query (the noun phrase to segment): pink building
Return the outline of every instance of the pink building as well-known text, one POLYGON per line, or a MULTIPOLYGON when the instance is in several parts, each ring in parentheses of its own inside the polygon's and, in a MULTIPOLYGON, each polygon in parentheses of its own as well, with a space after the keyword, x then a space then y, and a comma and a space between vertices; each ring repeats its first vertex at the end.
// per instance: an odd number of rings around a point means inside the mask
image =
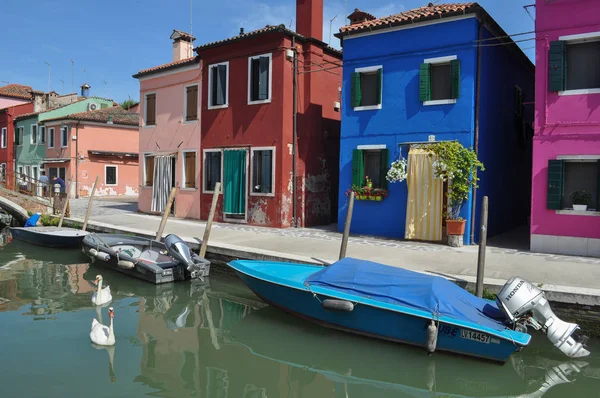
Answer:
POLYGON ((531 222, 531 251, 590 256, 600 256, 600 16, 600 2, 596 0, 536 0, 536 66, 535 131, 533 153, 532 207, 531 222))

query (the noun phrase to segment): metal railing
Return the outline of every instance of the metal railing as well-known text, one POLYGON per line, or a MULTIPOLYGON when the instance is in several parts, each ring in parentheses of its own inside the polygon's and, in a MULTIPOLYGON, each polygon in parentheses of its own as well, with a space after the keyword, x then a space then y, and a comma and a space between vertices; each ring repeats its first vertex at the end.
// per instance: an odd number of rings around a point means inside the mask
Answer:
POLYGON ((19 172, 11 170, 0 170, 0 184, 6 189, 26 195, 51 201, 54 195, 53 192, 52 183, 49 178, 47 182, 40 181, 40 180, 19 172))

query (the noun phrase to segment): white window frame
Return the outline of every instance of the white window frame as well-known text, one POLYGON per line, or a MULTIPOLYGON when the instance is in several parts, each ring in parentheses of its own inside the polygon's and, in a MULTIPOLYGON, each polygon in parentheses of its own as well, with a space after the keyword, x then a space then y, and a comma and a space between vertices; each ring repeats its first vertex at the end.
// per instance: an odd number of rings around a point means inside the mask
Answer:
POLYGON ((147 97, 150 95, 154 94, 157 101, 158 95, 154 92, 147 92, 145 93, 144 94, 144 121, 143 119, 144 128, 149 127, 156 127, 157 120, 157 104, 155 100, 155 119, 154 124, 150 125, 146 123, 147 117, 147 97))
MULTIPOLYGON (((205 190, 206 173, 206 169, 205 165, 206 159, 206 154, 210 152, 217 152, 221 153, 220 175, 220 179, 221 185, 223 182, 223 171, 224 153, 223 149, 219 148, 215 148, 211 149, 203 149, 202 166, 202 193, 214 193, 214 190, 205 190)), ((224 189, 222 187, 219 194, 223 194, 224 189)))
POLYGON ((45 125, 38 125, 38 144, 43 145, 45 146, 47 142, 46 136, 47 128, 45 125))
POLYGON ((182 178, 181 190, 194 191, 198 190, 197 178, 198 172, 198 150, 181 150, 182 178), (187 153, 195 153, 195 169, 194 182, 196 186, 192 188, 185 187, 186 182, 185 168, 186 164, 185 155, 187 153))
POLYGON ((275 176, 276 154, 276 146, 266 146, 264 147, 251 147, 250 172, 250 184, 249 195, 252 196, 275 197, 275 176), (253 193, 253 177, 254 155, 254 151, 263 151, 266 150, 272 150, 272 165, 271 163, 272 172, 271 193, 253 193))
MULTIPOLYGON (((445 64, 458 59, 457 55, 452 55, 448 56, 424 59, 424 63, 433 64, 431 65, 441 64, 445 64)), ((439 105, 452 104, 456 104, 457 99, 443 99, 441 100, 434 100, 426 101, 422 103, 425 106, 439 105)))
POLYGON ((105 186, 117 186, 118 184, 118 166, 116 165, 110 165, 108 164, 104 166, 105 171, 104 172, 104 176, 105 186), (115 169, 115 184, 109 184, 107 181, 107 169, 110 167, 114 167, 115 169))
POLYGON ((209 65, 208 68, 209 85, 208 86, 208 101, 207 108, 210 110, 215 109, 219 109, 228 108, 229 102, 229 71, 230 73, 229 61, 224 61, 226 62, 217 63, 209 65), (212 105, 212 100, 213 92, 212 94, 213 81, 214 77, 213 76, 213 72, 212 68, 221 65, 226 65, 226 81, 225 100, 225 104, 221 105, 212 105))
MULTIPOLYGON (((383 93, 383 65, 378 65, 374 66, 355 68, 354 73, 364 73, 377 72, 380 68, 382 71, 382 78, 381 85, 382 85, 381 89, 383 93)), ((372 105, 353 107, 353 110, 356 111, 377 110, 382 109, 383 97, 382 99, 382 103, 377 105, 372 105)))
MULTIPOLYGON (((567 45, 572 44, 576 44, 595 41, 600 41, 600 32, 589 32, 591 33, 576 34, 572 35, 560 36, 557 40, 566 41, 567 45)), ((558 96, 578 95, 600 94, 600 88, 593 88, 591 89, 578 89, 558 91, 558 96)))
POLYGON ((271 103, 272 99, 272 53, 265 53, 267 54, 262 54, 249 57, 248 60, 248 105, 260 104, 271 103), (253 59, 261 58, 262 57, 269 57, 269 77, 268 81, 269 87, 269 98, 265 100, 258 100, 252 101, 251 98, 251 67, 253 59))
POLYGON ((1 129, 0 142, 0 147, 3 148, 7 148, 7 128, 5 127, 1 129))
POLYGON ((17 136, 19 138, 18 142, 20 143, 16 146, 23 146, 24 134, 24 126, 20 126, 16 128, 16 132, 17 136))
POLYGON ((30 125, 30 144, 33 145, 38 145, 38 143, 39 125, 34 123, 30 125), (36 127, 36 131, 35 134, 33 132, 34 126, 36 127), (35 143, 34 141, 34 137, 35 136, 35 143))
POLYGON ((49 127, 47 130, 48 137, 47 138, 48 148, 54 148, 55 144, 55 128, 53 127, 49 127), (52 139, 52 140, 50 139, 51 137, 52 139), (52 146, 51 144, 52 142, 52 146))
MULTIPOLYGON (((142 172, 143 170, 142 178, 142 182, 141 186, 144 188, 151 188, 154 186, 152 185, 145 185, 147 178, 146 169, 146 165, 147 157, 153 153, 151 152, 146 152, 142 154, 143 156, 143 160, 142 165, 143 167, 142 172)), ((156 156, 151 156, 154 157, 156 156)))
POLYGON ((67 126, 61 126, 60 130, 61 148, 66 148, 68 147, 69 137, 69 127, 67 126), (66 142, 63 142, 64 135, 63 132, 64 129, 66 129, 66 142))
MULTIPOLYGON (((555 158, 558 160, 563 160, 567 162, 596 162, 600 161, 600 154, 598 155, 559 155, 555 158)), ((571 209, 561 209, 559 210, 555 210, 555 214, 566 215, 572 215, 595 216, 600 216, 600 208, 595 211, 582 211, 571 209)))
POLYGON ((200 116, 200 88, 198 83, 194 83, 192 84, 184 85, 183 93, 184 97, 184 99, 183 118, 182 123, 187 124, 191 124, 198 123, 200 116), (196 86, 198 88, 197 91, 197 118, 198 119, 194 120, 187 121, 187 88, 192 86, 196 86))

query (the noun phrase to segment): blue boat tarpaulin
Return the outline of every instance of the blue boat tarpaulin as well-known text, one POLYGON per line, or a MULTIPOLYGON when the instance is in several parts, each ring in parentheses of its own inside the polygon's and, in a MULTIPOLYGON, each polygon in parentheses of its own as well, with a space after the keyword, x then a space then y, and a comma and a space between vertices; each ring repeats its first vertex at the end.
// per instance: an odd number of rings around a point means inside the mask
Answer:
POLYGON ((395 304, 431 313, 433 318, 437 316, 446 316, 462 321, 471 322, 497 330, 502 330, 506 328, 503 323, 505 316, 498 308, 487 301, 477 297, 453 283, 441 277, 428 275, 378 263, 351 258, 345 258, 313 274, 306 279, 305 284, 310 287, 322 287, 349 294, 367 298, 391 304, 395 304))

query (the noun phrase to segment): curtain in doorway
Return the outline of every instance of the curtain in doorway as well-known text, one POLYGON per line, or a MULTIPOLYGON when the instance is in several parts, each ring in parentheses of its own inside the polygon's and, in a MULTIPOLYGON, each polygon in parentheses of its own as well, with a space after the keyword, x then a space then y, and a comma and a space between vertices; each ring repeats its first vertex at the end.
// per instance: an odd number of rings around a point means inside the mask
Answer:
POLYGON ((172 155, 161 156, 156 156, 154 160, 154 169, 153 186, 152 205, 151 210, 157 212, 162 212, 165 210, 172 187, 172 155))
POLYGON ((245 205, 246 163, 246 150, 224 150, 224 213, 234 215, 245 215, 245 205))
POLYGON ((423 149, 415 148, 411 148, 408 155, 408 166, 407 175, 408 195, 405 234, 405 238, 409 239, 429 241, 438 241, 442 239, 442 215, 443 181, 434 175, 433 162, 436 160, 437 156, 423 149))

